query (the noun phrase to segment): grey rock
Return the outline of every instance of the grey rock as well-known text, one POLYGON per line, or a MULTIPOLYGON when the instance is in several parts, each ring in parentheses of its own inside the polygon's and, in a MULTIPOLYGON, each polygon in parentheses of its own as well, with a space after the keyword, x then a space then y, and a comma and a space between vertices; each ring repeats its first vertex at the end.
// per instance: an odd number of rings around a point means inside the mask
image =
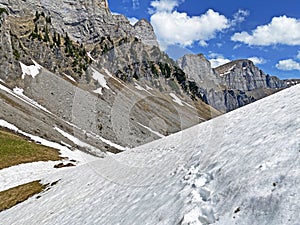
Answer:
POLYGON ((267 96, 277 91, 287 87, 286 81, 283 81, 274 76, 267 75, 253 64, 250 60, 237 60, 218 67, 213 70, 208 60, 201 54, 197 55, 186 55, 178 60, 177 61, 178 66, 186 73, 188 77, 196 82, 199 88, 199 91, 207 103, 217 109, 223 112, 227 112, 235 109, 267 96))
POLYGON ((149 23, 144 20, 142 20, 133 27, 125 16, 121 15, 112 15, 110 11, 101 0, 95 1, 90 0, 88 1, 79 0, 81 1, 72 0, 66 1, 60 0, 56 1, 38 0, 30 0, 24 1, 14 0, 10 1, 6 0, 0 0, 0 7, 6 7, 10 13, 16 16, 22 16, 30 14, 34 15, 36 11, 43 12, 52 19, 52 23, 57 32, 63 34, 67 32, 72 39, 81 43, 95 44, 102 36, 110 36, 114 38, 132 36, 139 38, 149 45, 158 46, 158 44, 153 29, 149 23))
POLYGON ((188 54, 190 55, 186 55, 181 58, 177 60, 177 65, 187 74, 188 78, 193 79, 199 86, 204 88, 207 89, 212 89, 217 90, 221 89, 220 85, 224 84, 223 80, 221 78, 211 67, 211 65, 209 61, 201 54, 196 55, 188 54))
POLYGON ((225 81, 228 88, 232 89, 236 89, 244 91, 251 91, 255 89, 262 88, 284 88, 287 86, 285 82, 278 79, 277 77, 268 75, 254 65, 252 61, 248 60, 237 60, 215 68, 215 69, 225 81))

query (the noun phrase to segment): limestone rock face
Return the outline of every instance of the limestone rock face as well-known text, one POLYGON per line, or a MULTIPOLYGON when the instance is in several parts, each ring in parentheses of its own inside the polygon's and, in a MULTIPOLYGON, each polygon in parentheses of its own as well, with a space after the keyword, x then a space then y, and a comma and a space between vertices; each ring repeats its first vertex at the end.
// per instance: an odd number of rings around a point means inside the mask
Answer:
POLYGON ((157 39, 152 26, 147 20, 143 19, 139 20, 134 26, 135 36, 142 40, 142 41, 145 45, 154 46, 158 47, 158 44, 157 39))
POLYGON ((200 88, 199 91, 207 103, 220 111, 225 112, 230 111, 250 103, 273 93, 283 88, 287 87, 286 81, 283 81, 274 76, 268 75, 258 68, 249 60, 237 60, 218 67, 213 70, 208 60, 202 55, 186 55, 178 60, 177 61, 178 66, 187 74, 188 78, 194 80, 200 88))
POLYGON ((206 89, 219 89, 222 84, 224 83, 221 77, 211 68, 211 64, 210 63, 202 54, 196 55, 188 54, 190 55, 186 55, 181 58, 177 60, 177 63, 184 71, 188 76, 189 79, 192 79, 202 87, 206 89))
POLYGON ((262 88, 282 88, 286 87, 286 83, 273 76, 267 75, 261 70, 255 66, 252 61, 248 60, 237 60, 232 62, 231 62, 216 68, 215 69, 225 81, 227 86, 232 89, 237 89, 245 91, 251 91, 255 89, 262 88))
POLYGON ((100 0, 78 0, 71 0, 67 1, 59 0, 55 1, 39 0, 28 0, 24 1, 14 0, 0 0, 0 6, 8 9, 9 13, 19 16, 25 15, 29 13, 34 14, 36 11, 43 12, 52 19, 52 23, 57 32, 63 34, 67 32, 74 41, 78 41, 81 43, 87 43, 92 44, 98 42, 102 36, 121 37, 131 36, 140 38, 148 44, 158 46, 158 44, 153 29, 149 23, 144 20, 141 21, 133 27, 125 16, 121 15, 112 15, 107 5, 100 0))

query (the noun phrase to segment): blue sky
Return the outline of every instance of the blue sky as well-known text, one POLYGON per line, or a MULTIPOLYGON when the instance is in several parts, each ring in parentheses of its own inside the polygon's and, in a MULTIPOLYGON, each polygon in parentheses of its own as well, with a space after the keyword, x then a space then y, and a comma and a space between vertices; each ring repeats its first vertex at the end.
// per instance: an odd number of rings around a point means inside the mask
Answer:
POLYGON ((219 65, 235 59, 250 59, 259 67, 268 74, 278 76, 281 78, 300 78, 300 0, 286 0, 282 1, 266 0, 255 1, 243 0, 170 0, 128 0, 114 1, 110 0, 109 4, 111 11, 123 14, 130 18, 133 22, 137 19, 146 18, 153 26, 160 43, 161 48, 174 58, 179 57, 186 53, 203 53, 211 62, 213 66, 219 65))

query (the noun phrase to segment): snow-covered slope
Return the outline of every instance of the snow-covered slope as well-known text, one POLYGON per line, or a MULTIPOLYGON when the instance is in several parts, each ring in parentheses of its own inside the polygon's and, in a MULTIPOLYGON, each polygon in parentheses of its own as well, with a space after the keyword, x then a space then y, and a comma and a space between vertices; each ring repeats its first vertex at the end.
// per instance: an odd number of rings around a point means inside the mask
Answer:
POLYGON ((297 85, 267 98, 181 132, 137 148, 65 171, 50 175, 42 182, 50 182, 61 179, 57 184, 43 194, 38 199, 34 197, 10 209, 0 213, 1 224, 149 224, 199 224, 278 225, 299 225, 300 205, 300 97, 300 86, 297 85))

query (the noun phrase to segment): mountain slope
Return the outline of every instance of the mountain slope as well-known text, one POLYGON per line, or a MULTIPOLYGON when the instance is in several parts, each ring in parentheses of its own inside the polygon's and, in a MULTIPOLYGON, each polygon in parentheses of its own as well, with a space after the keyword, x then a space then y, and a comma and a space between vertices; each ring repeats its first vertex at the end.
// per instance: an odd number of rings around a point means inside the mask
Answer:
POLYGON ((5 224, 141 224, 215 224, 222 225, 235 224, 296 225, 298 221, 300 192, 299 188, 300 174, 300 122, 299 118, 300 102, 300 86, 297 85, 237 110, 173 135, 119 154, 95 161, 82 166, 45 177, 43 182, 51 182, 60 179, 58 183, 38 198, 33 198, 10 209, 0 213, 0 220, 5 224))
POLYGON ((76 144, 61 135, 54 127, 60 127, 63 131, 75 136, 82 141, 98 149, 94 151, 81 147, 84 150, 99 155, 107 151, 116 153, 122 150, 140 145, 189 127, 217 116, 220 112, 193 95, 189 87, 185 84, 186 76, 174 63, 168 56, 159 50, 153 28, 147 21, 143 20, 132 26, 126 17, 121 15, 114 15, 98 1, 90 1, 80 2, 72 0, 68 1, 50 2, 33 0, 27 1, 8 1, 2 0, 0 4, 7 12, 0 14, 0 36, 2 41, 0 45, 0 102, 1 106, 0 117, 15 125, 24 131, 44 138, 58 142, 62 141, 77 149, 76 144))

